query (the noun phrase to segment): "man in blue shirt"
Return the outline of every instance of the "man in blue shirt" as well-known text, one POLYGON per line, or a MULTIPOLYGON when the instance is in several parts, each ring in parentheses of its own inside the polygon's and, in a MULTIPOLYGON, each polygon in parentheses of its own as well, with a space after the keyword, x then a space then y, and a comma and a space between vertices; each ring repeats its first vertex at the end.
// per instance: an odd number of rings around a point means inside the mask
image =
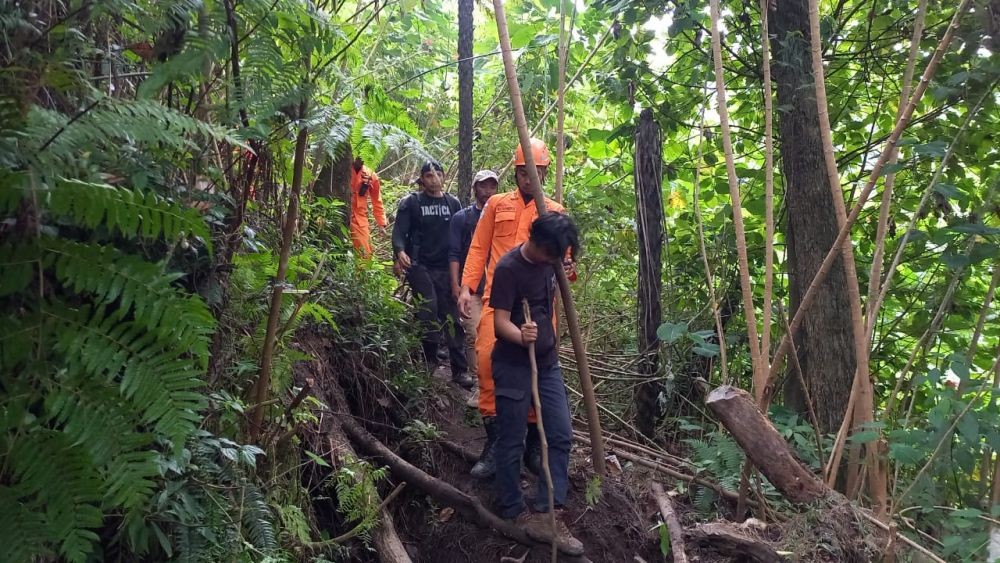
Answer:
MULTIPOLYGON (((456 213, 452 219, 450 226, 449 249, 449 259, 451 290, 456 302, 461 290, 461 276, 474 232, 483 208, 488 200, 496 193, 499 181, 498 175, 491 170, 481 170, 474 176, 472 188, 474 200, 472 204, 456 213)), ((477 381, 476 336, 482 309, 482 287, 478 287, 472 298, 470 316, 461 320, 465 333, 466 356, 472 381, 477 381)), ((467 405, 473 408, 478 407, 478 386, 469 399, 467 405)))

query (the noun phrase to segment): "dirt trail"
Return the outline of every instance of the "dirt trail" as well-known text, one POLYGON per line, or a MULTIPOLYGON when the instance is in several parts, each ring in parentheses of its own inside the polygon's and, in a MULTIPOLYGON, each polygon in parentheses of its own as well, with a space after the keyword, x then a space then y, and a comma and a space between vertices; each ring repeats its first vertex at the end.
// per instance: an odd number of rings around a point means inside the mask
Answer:
MULTIPOLYGON (((589 449, 575 445, 571 453, 570 468, 571 488, 565 513, 567 524, 586 547, 586 555, 593 561, 635 561, 635 555, 646 561, 662 561, 656 534, 648 531, 654 521, 655 504, 645 493, 637 499, 634 491, 645 491, 646 487, 625 481, 625 476, 605 478, 600 488, 600 496, 588 505, 587 492, 593 474, 588 457, 589 449)), ((438 509, 433 513, 398 510, 397 526, 405 541, 413 541, 418 555, 415 560, 429 562, 496 562, 505 557, 520 559, 529 549, 498 536, 489 534, 446 509, 438 509)), ((434 394, 431 399, 432 423, 444 434, 443 438, 461 446, 466 452, 478 455, 486 438, 480 424, 478 412, 465 406, 467 393, 450 383, 447 368, 439 368, 434 375, 434 394)), ((476 496, 487 506, 492 506, 492 481, 473 479, 469 474, 472 463, 459 454, 439 445, 431 444, 426 453, 434 474, 463 491, 476 496)), ((527 502, 533 501, 536 490, 536 477, 528 472, 522 471, 522 488, 527 502)), ((550 561, 548 547, 536 547, 525 559, 525 563, 550 561)))

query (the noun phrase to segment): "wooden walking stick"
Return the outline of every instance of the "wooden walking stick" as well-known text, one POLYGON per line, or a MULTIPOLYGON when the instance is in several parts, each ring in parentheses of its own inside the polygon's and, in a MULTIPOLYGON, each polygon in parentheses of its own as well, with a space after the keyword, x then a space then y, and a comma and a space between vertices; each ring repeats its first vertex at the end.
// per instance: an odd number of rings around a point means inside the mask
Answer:
MULTIPOLYGON (((532 397, 542 449, 542 466, 547 485, 550 527, 551 533, 551 562, 555 563, 557 559, 557 540, 553 482, 550 469, 548 444, 544 428, 540 397, 538 385, 538 372, 534 342, 530 342, 527 347, 530 367, 532 397)), ((522 298, 523 315, 526 323, 532 322, 529 304, 527 298, 522 298)))
MULTIPOLYGON (((556 267, 555 271, 577 363, 581 389, 586 409, 593 467, 596 473, 602 477, 605 473, 605 455, 597 404, 583 341, 581 336, 578 318, 568 280, 563 269, 556 267)), ((493 0, 501 51, 519 140, 525 159, 525 167, 530 179, 537 211, 539 216, 544 215, 547 211, 539 177, 530 148, 530 137, 526 120, 512 55, 512 50, 502 0, 493 0)))

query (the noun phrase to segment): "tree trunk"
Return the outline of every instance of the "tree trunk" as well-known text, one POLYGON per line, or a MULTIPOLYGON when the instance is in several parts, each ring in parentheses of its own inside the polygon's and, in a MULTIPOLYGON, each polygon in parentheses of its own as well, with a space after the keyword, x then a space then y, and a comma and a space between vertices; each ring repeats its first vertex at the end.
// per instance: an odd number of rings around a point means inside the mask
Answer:
MULTIPOLYGON (((809 47, 808 0, 778 0, 777 9, 771 12, 774 37, 772 45, 778 64, 774 65, 778 101, 783 110, 779 114, 779 139, 787 209, 787 220, 784 226, 788 248, 791 312, 795 312, 804 294, 837 236, 839 230, 824 162, 809 47)), ((851 390, 856 365, 854 351, 850 303, 844 288, 845 283, 843 262, 838 258, 808 315, 794 336, 805 380, 815 404, 817 417, 823 433, 836 432, 843 418, 851 390)), ((802 413, 806 413, 805 395, 797 377, 786 378, 784 390, 786 404, 802 413)))
POLYGON ((467 205, 471 199, 473 136, 473 63, 471 59, 473 55, 473 20, 474 0, 458 0, 458 21, 459 33, 458 42, 459 120, 458 165, 457 179, 458 185, 458 196, 463 205, 467 205))
POLYGON ((636 131, 634 174, 637 216, 636 220, 639 251, 638 295, 638 348, 643 357, 639 364, 639 372, 652 381, 643 382, 637 389, 635 398, 638 429, 648 437, 653 438, 655 424, 659 416, 659 397, 663 387, 662 382, 651 379, 658 377, 659 368, 656 331, 661 322, 661 306, 662 276, 661 261, 664 232, 664 224, 662 194, 662 145, 659 127, 654 118, 651 110, 647 108, 641 112, 636 131))
POLYGON ((333 159, 322 168, 314 184, 314 192, 316 196, 325 197, 338 200, 344 203, 339 218, 347 227, 350 215, 351 193, 350 187, 351 167, 354 159, 351 147, 349 142, 345 142, 339 158, 333 159))

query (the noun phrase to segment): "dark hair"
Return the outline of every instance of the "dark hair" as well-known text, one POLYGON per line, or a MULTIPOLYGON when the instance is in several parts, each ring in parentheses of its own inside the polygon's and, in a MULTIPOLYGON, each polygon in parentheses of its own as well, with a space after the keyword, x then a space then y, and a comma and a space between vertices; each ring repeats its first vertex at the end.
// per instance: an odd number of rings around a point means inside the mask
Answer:
POLYGON ((529 240, 541 249, 548 255, 556 259, 562 259, 566 254, 568 248, 572 257, 575 260, 580 251, 579 234, 576 226, 569 216, 559 213, 548 213, 535 219, 530 228, 529 240))
POLYGON ((431 160, 433 161, 428 161, 422 166, 421 171, 421 175, 422 175, 432 170, 443 172, 443 167, 439 162, 431 160))

